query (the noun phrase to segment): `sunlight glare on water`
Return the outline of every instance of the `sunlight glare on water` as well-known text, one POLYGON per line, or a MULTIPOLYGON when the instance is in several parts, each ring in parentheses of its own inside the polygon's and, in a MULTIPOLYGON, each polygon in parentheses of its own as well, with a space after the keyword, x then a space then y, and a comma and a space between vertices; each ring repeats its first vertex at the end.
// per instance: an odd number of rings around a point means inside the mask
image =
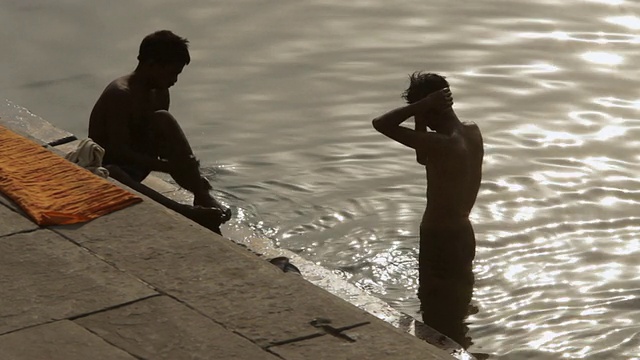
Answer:
POLYGON ((9 46, 0 60, 6 71, 0 74, 3 96, 67 130, 85 137, 89 109, 106 84, 115 77, 133 69, 141 37, 158 28, 169 28, 190 39, 192 59, 172 91, 172 111, 182 124, 219 197, 234 207, 237 222, 332 270, 400 310, 419 318, 417 261, 420 223, 425 204, 425 175, 411 151, 372 130, 371 119, 403 103, 400 95, 407 85, 407 75, 417 70, 441 72, 450 82, 459 118, 479 124, 486 145, 482 184, 471 218, 477 239, 472 306, 479 310, 468 318, 469 352, 489 354, 491 359, 640 359, 640 216, 638 210, 640 203, 640 2, 616 0, 493 0, 458 2, 441 0, 393 2, 381 0, 355 1, 319 0, 266 2, 193 0, 187 5, 178 1, 96 2, 0 1, 0 39, 9 46))

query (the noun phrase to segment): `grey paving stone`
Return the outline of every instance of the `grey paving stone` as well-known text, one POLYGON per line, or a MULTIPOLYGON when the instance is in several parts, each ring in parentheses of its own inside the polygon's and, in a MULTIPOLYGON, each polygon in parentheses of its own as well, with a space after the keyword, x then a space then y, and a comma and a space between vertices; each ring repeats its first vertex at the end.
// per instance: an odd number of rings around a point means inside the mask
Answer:
POLYGON ((15 207, 8 204, 9 200, 0 198, 0 237, 20 232, 38 229, 38 225, 31 221, 21 214, 9 209, 15 207))
POLYGON ((175 300, 165 296, 148 299, 111 310, 76 319, 76 323, 88 329, 110 343, 138 357, 146 359, 180 359, 203 360, 209 359, 226 360, 275 360, 279 359, 246 339, 232 332, 175 300))
POLYGON ((317 333, 320 331, 309 323, 318 317, 330 319, 336 328, 370 320, 371 326, 382 327, 390 338, 402 338, 427 354, 432 347, 378 319, 337 297, 313 285, 296 275, 284 273, 274 266, 239 246, 177 215, 149 200, 137 205, 95 220, 76 229, 62 228, 56 230, 74 239, 104 258, 161 290, 183 301, 227 328, 240 334, 260 346, 317 333))
POLYGON ((285 274, 272 265, 241 247, 195 224, 173 217, 162 207, 149 200, 137 205, 95 220, 76 229, 53 228, 79 242, 104 258, 156 287, 177 297, 204 311, 223 324, 228 324, 253 340, 277 341, 317 331, 309 324, 314 318, 332 316, 342 321, 343 326, 358 321, 365 311, 357 310, 357 317, 351 310, 339 316, 331 310, 331 305, 342 304, 342 300, 319 289, 292 274, 285 274), (301 312, 293 322, 283 322, 283 313, 301 312))
POLYGON ((384 360, 408 360, 439 359, 454 359, 446 351, 427 345, 423 348, 416 346, 414 340, 388 330, 383 327, 366 325, 342 331, 335 336, 330 334, 315 338, 272 347, 268 350, 288 360, 301 360, 305 359, 324 360, 353 360, 362 359, 373 360, 377 359, 384 360))
POLYGON ((23 213, 16 203, 3 193, 0 193, 0 205, 3 205, 18 212, 26 218, 26 214, 23 213))
POLYGON ((0 358, 4 360, 124 360, 133 360, 136 358, 109 344, 102 339, 70 321, 63 320, 18 331, 0 336, 0 358))
POLYGON ((69 241, 46 229, 41 229, 33 232, 0 237, 0 288, 2 292, 0 299, 0 334, 26 327, 92 312, 156 294, 152 289, 135 278, 120 271, 69 241))

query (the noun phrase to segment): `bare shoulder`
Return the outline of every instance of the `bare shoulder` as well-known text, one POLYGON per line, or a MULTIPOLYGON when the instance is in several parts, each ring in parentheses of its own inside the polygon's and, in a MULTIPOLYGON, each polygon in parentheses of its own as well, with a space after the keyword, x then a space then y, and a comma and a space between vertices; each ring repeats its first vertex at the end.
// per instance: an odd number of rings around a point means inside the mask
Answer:
POLYGON ((128 75, 117 78, 109 83, 105 89, 104 93, 109 95, 126 94, 130 94, 129 75, 128 75))
POLYGON ((472 150, 474 153, 478 153, 482 154, 484 145, 483 144, 483 138, 480 130, 477 124, 472 122, 464 122, 463 125, 464 133, 463 137, 464 137, 465 146, 468 150, 472 150))
POLYGON ((128 76, 124 76, 114 80, 107 85, 100 97, 100 101, 113 104, 114 103, 121 105, 130 101, 132 93, 130 89, 128 80, 128 76))
POLYGON ((474 122, 464 121, 466 122, 462 122, 462 123, 466 130, 467 129, 473 131, 481 132, 477 124, 474 122))
POLYGON ((481 132, 480 129, 476 123, 472 122, 463 122, 463 127, 465 135, 465 137, 470 138, 476 138, 481 140, 482 138, 481 132))

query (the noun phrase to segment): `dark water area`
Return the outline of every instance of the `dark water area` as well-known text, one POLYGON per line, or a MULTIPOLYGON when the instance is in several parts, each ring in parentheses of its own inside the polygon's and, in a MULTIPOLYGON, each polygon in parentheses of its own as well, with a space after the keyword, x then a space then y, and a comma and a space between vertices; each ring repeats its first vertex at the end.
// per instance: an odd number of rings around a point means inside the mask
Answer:
POLYGON ((138 45, 144 35, 165 27, 190 39, 192 60, 173 89, 171 110, 180 121, 220 198, 237 211, 236 221, 338 274, 402 311, 421 319, 418 285, 419 224, 425 205, 425 175, 411 151, 379 135, 371 126, 371 118, 403 103, 400 95, 407 85, 407 75, 416 70, 440 72, 450 81, 459 118, 479 125, 485 141, 484 179, 471 217, 477 240, 472 286, 441 283, 444 295, 459 294, 430 307, 444 309, 469 297, 466 320, 451 323, 468 338, 470 352, 490 354, 491 359, 640 359, 640 211, 640 141, 640 3, 620 0, 448 1, 257 1, 153 1, 1 0, 0 4, 1 44, 0 95, 82 138, 92 105, 109 81, 135 68, 138 45))

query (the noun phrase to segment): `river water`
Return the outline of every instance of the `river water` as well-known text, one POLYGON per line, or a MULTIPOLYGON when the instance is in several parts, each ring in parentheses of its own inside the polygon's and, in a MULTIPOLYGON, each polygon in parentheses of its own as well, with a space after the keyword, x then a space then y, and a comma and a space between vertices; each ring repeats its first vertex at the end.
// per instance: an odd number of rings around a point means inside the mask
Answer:
POLYGON ((80 137, 86 136, 87 119, 93 103, 108 81, 133 69, 141 37, 155 30, 167 28, 191 40, 192 61, 172 91, 172 107, 222 200, 236 208, 236 220, 284 247, 337 272, 398 309, 418 317, 417 280, 418 226, 425 204, 424 169, 415 163, 413 152, 373 131, 370 119, 402 103, 400 95, 407 85, 407 75, 415 70, 439 72, 449 79, 460 119, 477 123, 483 132, 486 150, 482 187, 472 215, 477 241, 472 305, 479 310, 468 318, 469 351, 489 354, 491 359, 554 359, 559 358, 640 359, 640 164, 640 50, 640 2, 617 0, 502 0, 453 1, 317 0, 152 1, 0 0, 0 67, 0 95, 80 137))

